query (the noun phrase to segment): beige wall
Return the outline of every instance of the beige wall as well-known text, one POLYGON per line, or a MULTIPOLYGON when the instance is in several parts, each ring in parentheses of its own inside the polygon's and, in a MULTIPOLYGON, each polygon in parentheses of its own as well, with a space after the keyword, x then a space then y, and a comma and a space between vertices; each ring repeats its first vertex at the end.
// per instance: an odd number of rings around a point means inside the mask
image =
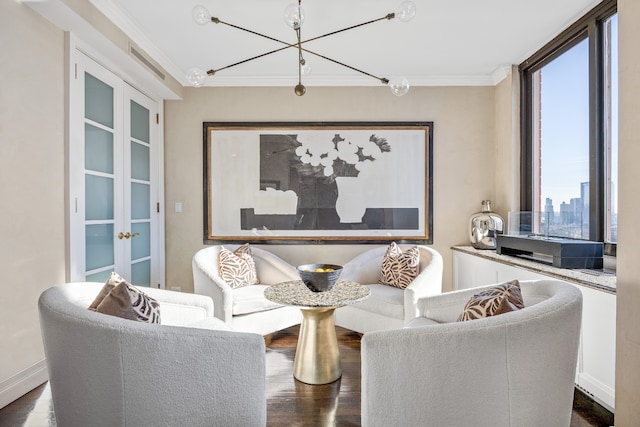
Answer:
POLYGON ((0 268, 2 275, 0 284, 0 391, 8 380, 44 359, 40 334, 36 302, 39 295, 45 288, 65 280, 64 130, 63 33, 26 7, 15 1, 1 1, 0 6, 0 50, 3 58, 0 62, 0 179, 0 268))
POLYGON ((637 426, 640 419, 640 308, 640 229, 638 222, 640 207, 640 199, 638 189, 640 181, 640 122, 638 118, 640 110, 640 60, 637 43, 640 38, 640 3, 636 0, 618 0, 619 22, 619 166, 619 206, 617 274, 617 347, 616 374, 616 412, 615 419, 617 427, 637 426))
MULTIPOLYGON (((295 97, 292 88, 245 88, 223 89, 205 88, 185 90, 184 101, 166 101, 165 136, 167 287, 180 286, 187 291, 192 291, 191 257, 203 244, 202 156, 202 121, 434 121, 434 220, 433 247, 442 253, 445 263, 445 290, 451 288, 451 255, 450 246, 467 242, 467 224, 470 215, 481 208, 481 200, 494 197, 494 87, 462 87, 412 88, 407 96, 400 98, 394 97, 385 86, 371 88, 309 88, 304 97, 295 97), (182 202, 183 213, 174 213, 175 202, 182 202)), ((324 246, 312 245, 281 245, 269 247, 294 265, 309 262, 345 262, 369 246, 337 245, 324 246)))
POLYGON ((520 132, 519 119, 520 109, 519 105, 520 93, 518 66, 513 66, 506 78, 496 85, 495 92, 495 164, 495 199, 493 205, 495 210, 503 216, 504 220, 508 222, 508 212, 520 210, 520 193, 519 189, 520 181, 520 132))

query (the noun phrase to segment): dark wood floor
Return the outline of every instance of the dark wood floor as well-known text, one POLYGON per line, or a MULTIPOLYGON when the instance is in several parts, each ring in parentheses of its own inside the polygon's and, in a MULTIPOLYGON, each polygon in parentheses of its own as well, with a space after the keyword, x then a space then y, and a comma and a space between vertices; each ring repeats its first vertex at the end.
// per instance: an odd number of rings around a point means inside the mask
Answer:
MULTIPOLYGON (((293 362, 299 327, 293 327, 273 335, 267 349, 267 425, 292 427, 305 426, 360 426, 360 335, 342 328, 337 328, 343 372, 342 378, 332 384, 316 386, 301 383, 292 378, 293 362)), ((0 410, 0 427, 47 427, 56 426, 55 417, 48 382, 0 410)), ((571 427, 604 426, 613 426, 613 415, 578 391, 575 396, 571 427)))

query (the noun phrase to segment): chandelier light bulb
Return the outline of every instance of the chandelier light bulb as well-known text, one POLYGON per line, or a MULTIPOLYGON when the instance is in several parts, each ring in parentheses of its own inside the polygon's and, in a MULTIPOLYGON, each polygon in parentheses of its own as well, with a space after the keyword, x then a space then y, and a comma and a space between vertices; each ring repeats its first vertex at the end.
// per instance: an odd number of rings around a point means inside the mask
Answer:
POLYGON ((284 19, 286 24, 293 29, 296 30, 302 27, 304 20, 304 12, 302 8, 296 3, 291 3, 285 8, 284 15, 284 19))
POLYGON ((389 87, 392 93, 397 96, 404 96, 409 90, 410 86, 408 80, 405 78, 400 78, 398 79, 392 79, 389 83, 389 87))
POLYGON ((187 71, 186 78, 189 84, 194 87, 201 87, 206 79, 207 75, 204 71, 198 68, 192 68, 187 71))
POLYGON ((211 15, 207 9, 207 8, 201 5, 196 5, 192 10, 192 16, 195 22, 200 25, 204 25, 211 22, 211 15))
POLYGON ((407 22, 414 18, 416 14, 416 6, 414 2, 410 1, 403 1, 399 6, 396 12, 395 11, 395 16, 402 22, 407 22))
POLYGON ((304 75, 308 75, 311 73, 312 69, 311 67, 306 60, 302 60, 304 61, 301 61, 301 74, 304 75))

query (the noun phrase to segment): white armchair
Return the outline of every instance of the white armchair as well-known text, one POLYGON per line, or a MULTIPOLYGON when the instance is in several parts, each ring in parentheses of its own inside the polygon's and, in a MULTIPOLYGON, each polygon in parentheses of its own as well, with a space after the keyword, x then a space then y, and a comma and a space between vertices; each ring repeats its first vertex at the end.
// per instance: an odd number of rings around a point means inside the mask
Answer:
POLYGON ((230 331, 227 325, 213 317, 213 303, 209 297, 143 287, 143 291, 160 303, 161 324, 143 323, 87 310, 102 287, 103 283, 71 283, 50 288, 42 293, 38 302, 42 334, 57 425, 72 427, 174 426, 178 425, 201 426, 258 426, 266 424, 265 351, 264 339, 260 335, 230 331))
POLYGON ((401 289, 379 283, 379 279, 383 260, 387 247, 381 247, 369 250, 363 253, 345 264, 340 279, 357 282, 368 287, 370 291, 370 296, 362 302, 341 308, 335 312, 335 323, 339 326, 362 333, 377 330, 400 328, 419 315, 417 304, 420 299, 441 293, 442 289, 443 259, 441 255, 432 248, 422 245, 418 246, 420 255, 419 274, 405 289, 401 289))
POLYGON ((569 426, 571 417, 582 310, 582 294, 576 287, 559 281, 540 280, 520 282, 525 308, 492 317, 462 322, 456 322, 466 303, 474 294, 490 286, 447 293, 425 299, 421 303, 422 315, 403 329, 366 333, 361 342, 362 376, 362 426, 447 426, 510 427, 569 426))
MULTIPOLYGON (((215 245, 200 250, 194 255, 192 263, 194 286, 194 293, 208 296, 213 298, 216 317, 222 320, 234 330, 258 333, 262 335, 266 335, 301 323, 303 313, 296 307, 284 306, 271 302, 264 297, 264 292, 267 286, 287 281, 300 280, 297 270, 292 266, 277 256, 265 250, 252 246, 251 250, 255 262, 259 284, 232 289, 220 276, 218 272, 218 256, 221 246, 215 245)), ((232 251, 236 249, 238 245, 225 245, 226 248, 232 251)))

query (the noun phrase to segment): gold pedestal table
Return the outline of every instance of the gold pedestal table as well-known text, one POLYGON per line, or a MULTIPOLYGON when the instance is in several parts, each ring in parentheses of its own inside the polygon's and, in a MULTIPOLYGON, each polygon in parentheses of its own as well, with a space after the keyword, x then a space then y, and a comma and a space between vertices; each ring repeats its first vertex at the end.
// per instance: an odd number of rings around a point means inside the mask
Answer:
POLYGON ((315 385, 331 383, 340 378, 342 373, 341 368, 339 351, 333 316, 334 309, 361 301, 369 296, 369 288, 354 282, 338 281, 330 291, 320 292, 311 292, 301 280, 282 283, 268 287, 265 291, 265 297, 271 301, 281 304, 300 307, 303 317, 300 329, 294 362, 293 374, 296 379, 302 382, 315 385))

